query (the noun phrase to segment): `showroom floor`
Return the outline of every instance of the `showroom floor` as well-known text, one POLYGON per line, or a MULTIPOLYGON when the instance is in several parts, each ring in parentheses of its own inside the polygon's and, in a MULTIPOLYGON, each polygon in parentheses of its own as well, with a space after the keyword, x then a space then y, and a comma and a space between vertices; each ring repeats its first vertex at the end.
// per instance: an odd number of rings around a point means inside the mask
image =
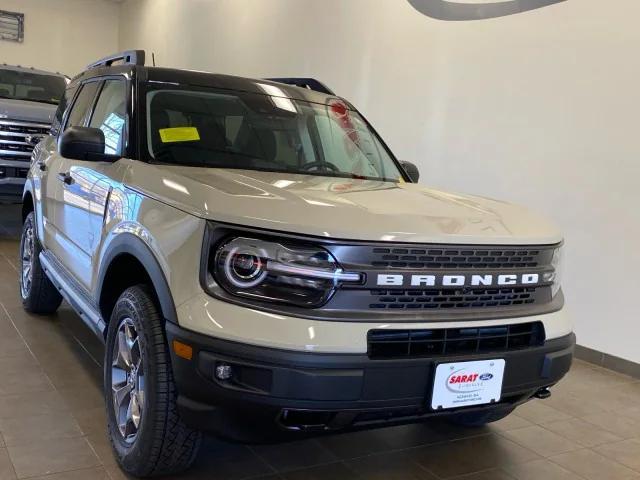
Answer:
MULTIPOLYGON (((487 428, 476 430, 453 428, 440 423, 394 427, 381 430, 329 436, 277 445, 248 446, 229 444, 208 438, 195 466, 184 478, 235 480, 245 478, 294 479, 342 479, 419 480, 458 478, 473 480, 591 479, 595 480, 640 479, 640 382, 577 360, 571 373, 546 401, 534 401, 518 409, 516 414, 487 428)), ((126 479, 115 465, 104 431, 105 420, 101 390, 101 347, 70 309, 64 306, 57 315, 49 318, 28 315, 22 310, 17 290, 18 208, 0 206, 0 480, 19 478, 76 479, 126 479)))

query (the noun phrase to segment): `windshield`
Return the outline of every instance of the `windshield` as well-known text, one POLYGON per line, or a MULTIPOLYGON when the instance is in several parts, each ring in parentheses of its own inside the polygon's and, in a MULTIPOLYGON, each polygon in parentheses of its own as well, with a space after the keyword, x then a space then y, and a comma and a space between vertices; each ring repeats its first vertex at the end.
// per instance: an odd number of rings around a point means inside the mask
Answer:
POLYGON ((5 98, 54 104, 58 104, 64 92, 66 85, 64 78, 59 76, 33 73, 28 72, 0 69, 0 98, 5 98))
POLYGON ((336 97, 326 105, 297 100, 286 96, 282 90, 272 85, 259 83, 265 94, 238 92, 173 88, 149 91, 146 98, 147 134, 148 152, 152 161, 190 166, 260 170, 327 176, 368 179, 397 182, 403 179, 400 171, 383 145, 361 116, 336 97))

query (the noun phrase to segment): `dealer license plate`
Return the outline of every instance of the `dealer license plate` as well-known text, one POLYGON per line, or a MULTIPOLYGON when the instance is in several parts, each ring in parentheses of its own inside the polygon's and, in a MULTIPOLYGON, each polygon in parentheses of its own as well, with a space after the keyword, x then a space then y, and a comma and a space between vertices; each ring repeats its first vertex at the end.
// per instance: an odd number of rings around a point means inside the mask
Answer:
POLYGON ((501 396, 505 362, 503 358, 502 359, 488 360, 438 364, 436 369, 431 406, 434 410, 454 408, 498 402, 501 396))

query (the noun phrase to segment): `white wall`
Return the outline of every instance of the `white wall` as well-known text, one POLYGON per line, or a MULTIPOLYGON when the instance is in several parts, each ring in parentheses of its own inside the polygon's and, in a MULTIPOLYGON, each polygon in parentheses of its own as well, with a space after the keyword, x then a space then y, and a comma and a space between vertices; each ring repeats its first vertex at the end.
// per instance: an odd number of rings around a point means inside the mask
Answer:
POLYGON ((117 51, 118 47, 118 32, 119 4, 106 0, 1 0, 0 9, 25 14, 25 34, 23 43, 0 41, 0 63, 19 64, 47 70, 56 71, 72 76, 78 73, 91 61, 117 51))
POLYGON ((568 261, 565 290, 581 344, 639 363, 640 324, 636 304, 640 266, 640 140, 638 112, 640 106, 639 1, 619 0, 615 4, 598 0, 573 0, 518 15, 482 21, 450 22, 435 20, 418 13, 404 0, 219 0, 127 0, 121 10, 120 47, 154 50, 159 64, 252 76, 315 76, 352 101, 366 114, 400 158, 419 163, 425 184, 500 198, 526 205, 553 218, 566 234, 568 261))

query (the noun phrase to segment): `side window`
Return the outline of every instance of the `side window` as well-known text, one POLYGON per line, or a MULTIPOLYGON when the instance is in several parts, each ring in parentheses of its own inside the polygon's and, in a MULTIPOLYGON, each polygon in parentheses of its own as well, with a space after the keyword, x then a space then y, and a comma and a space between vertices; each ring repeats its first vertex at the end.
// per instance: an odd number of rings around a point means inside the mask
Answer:
POLYGON ((84 126, 86 117, 87 118, 92 107, 95 96, 100 83, 98 82, 91 82, 83 85, 71 109, 64 130, 72 126, 84 126))
POLYGON ((68 108, 75 94, 78 89, 78 85, 68 86, 65 92, 59 103, 52 123, 51 130, 52 134, 56 136, 58 135, 61 129, 62 122, 65 112, 68 108))
POLYGON ((127 115, 126 100, 126 82, 119 80, 106 80, 94 110, 89 126, 94 128, 98 128, 104 132, 105 138, 105 154, 123 155, 126 146, 125 137, 125 128, 127 115))

